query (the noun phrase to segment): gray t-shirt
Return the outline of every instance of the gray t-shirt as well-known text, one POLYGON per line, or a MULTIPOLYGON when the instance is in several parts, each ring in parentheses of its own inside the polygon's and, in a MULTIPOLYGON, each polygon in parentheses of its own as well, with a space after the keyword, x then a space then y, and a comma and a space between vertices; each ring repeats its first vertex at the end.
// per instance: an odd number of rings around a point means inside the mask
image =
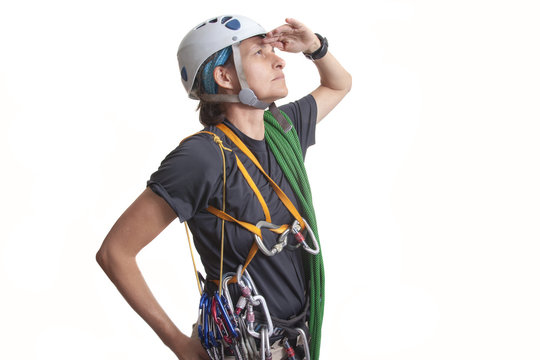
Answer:
MULTIPOLYGON (((222 209, 223 163, 221 152, 211 135, 203 133, 190 137, 175 149, 165 158, 156 172, 152 174, 148 184, 152 190, 166 200, 182 222, 186 220, 193 235, 195 246, 200 255, 208 279, 219 279, 221 239, 221 220, 206 210, 209 205, 222 209)), ((306 287, 300 249, 295 251, 285 250, 270 258, 259 251, 247 268, 261 294, 265 297, 270 312, 275 317, 286 319, 301 312, 306 300, 306 287)), ((204 129, 219 136, 225 146, 234 152, 225 151, 226 173, 226 213, 239 220, 254 224, 265 219, 261 205, 238 168, 235 153, 240 159, 261 193, 268 206, 273 223, 279 225, 292 223, 294 219, 275 193, 266 179, 251 161, 216 127, 211 126, 204 129)), ((309 95, 299 100, 280 107, 290 118, 298 134, 304 156, 308 147, 315 143, 315 135, 317 108, 313 97, 309 95)), ((281 188, 300 212, 300 207, 289 184, 265 140, 254 140, 243 134, 226 120, 225 125, 232 129, 257 158, 265 171, 281 188)), ((239 265, 244 263, 254 239, 254 235, 235 223, 225 222, 224 273, 236 270, 239 265)), ((263 231, 263 241, 269 249, 277 242, 277 235, 269 231, 263 231)), ((233 285, 231 291, 233 299, 237 299, 238 293, 233 285)))

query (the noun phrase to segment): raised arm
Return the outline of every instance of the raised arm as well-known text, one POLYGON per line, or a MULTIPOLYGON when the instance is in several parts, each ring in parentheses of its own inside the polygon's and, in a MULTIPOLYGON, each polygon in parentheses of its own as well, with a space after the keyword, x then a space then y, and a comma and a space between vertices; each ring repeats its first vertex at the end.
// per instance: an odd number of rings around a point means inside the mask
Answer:
MULTIPOLYGON (((329 51, 325 56, 320 59, 313 61, 317 68, 320 76, 320 86, 311 93, 316 100, 318 111, 317 118, 317 122, 321 121, 343 98, 350 91, 352 84, 352 77, 329 51)), ((307 27, 295 19, 287 18, 285 24, 269 32, 265 38, 265 42, 270 44, 280 50, 293 53, 302 52, 308 54, 312 54, 321 47, 321 43, 318 37, 307 27)))
POLYGON ((151 190, 147 188, 121 216, 110 230, 96 256, 98 262, 113 283, 131 306, 151 327, 167 346, 176 354, 179 359, 209 359, 197 339, 193 339, 181 333, 156 300, 146 283, 137 265, 135 258, 139 251, 149 243, 176 218, 176 214, 165 201, 151 190))

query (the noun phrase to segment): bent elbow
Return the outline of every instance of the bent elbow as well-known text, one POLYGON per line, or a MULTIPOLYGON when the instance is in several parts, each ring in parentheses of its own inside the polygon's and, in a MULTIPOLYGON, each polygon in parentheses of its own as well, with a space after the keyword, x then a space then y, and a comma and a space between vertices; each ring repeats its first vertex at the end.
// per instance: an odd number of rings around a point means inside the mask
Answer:
POLYGON ((96 261, 106 274, 110 277, 112 272, 115 265, 118 261, 118 254, 116 254, 110 246, 103 244, 96 254, 96 261))
POLYGON ((108 261, 106 251, 103 246, 97 251, 97 252, 95 256, 97 262, 102 269, 106 272, 108 261))
POLYGON ((351 91, 352 87, 352 75, 349 73, 347 73, 348 77, 347 75, 347 80, 346 84, 347 84, 345 89, 347 94, 348 93, 351 91))
POLYGON ((111 279, 115 278, 118 273, 122 272, 133 263, 135 263, 135 256, 128 253, 126 251, 124 248, 117 246, 108 242, 104 242, 101 247, 97 252, 95 256, 97 262, 102 269, 106 274, 111 279))

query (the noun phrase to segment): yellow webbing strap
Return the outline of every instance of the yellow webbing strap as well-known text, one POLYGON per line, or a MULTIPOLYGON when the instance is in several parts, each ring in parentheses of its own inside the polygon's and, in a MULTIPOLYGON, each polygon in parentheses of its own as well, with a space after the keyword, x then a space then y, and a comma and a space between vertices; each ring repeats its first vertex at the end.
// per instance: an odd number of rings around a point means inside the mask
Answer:
POLYGON ((272 222, 268 207, 262 196, 262 195, 249 174, 248 173, 244 166, 236 154, 235 155, 238 167, 245 179, 248 184, 255 194, 259 201, 263 210, 265 216, 265 220, 270 223, 272 222))
POLYGON ((240 220, 238 220, 228 214, 224 212, 219 210, 212 206, 209 206, 206 210, 209 212, 225 221, 234 222, 243 227, 247 230, 262 237, 261 230, 254 225, 240 220))
POLYGON ((256 166, 261 172, 269 182, 272 187, 282 202, 293 216, 299 223, 303 231, 305 227, 304 222, 300 214, 286 195, 264 170, 257 159, 254 155, 237 136, 232 130, 222 123, 217 125, 217 126, 256 166))
MULTIPOLYGON (((261 237, 262 235, 260 228, 250 223, 238 220, 226 213, 210 205, 206 210, 216 216, 226 221, 234 222, 243 227, 247 230, 261 237)), ((271 229, 267 229, 277 234, 281 234, 290 226, 287 224, 283 224, 279 228, 271 229)))

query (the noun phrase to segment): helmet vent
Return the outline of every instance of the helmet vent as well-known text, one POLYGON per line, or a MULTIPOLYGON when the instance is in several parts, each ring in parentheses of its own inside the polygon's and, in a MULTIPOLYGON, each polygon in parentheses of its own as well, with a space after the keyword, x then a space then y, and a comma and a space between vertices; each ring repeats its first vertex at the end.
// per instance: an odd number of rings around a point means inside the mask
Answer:
POLYGON ((181 72, 181 76, 183 80, 187 82, 188 78, 187 73, 187 71, 185 67, 186 66, 182 67, 181 72))
POLYGON ((216 23, 218 19, 216 18, 212 19, 208 22, 211 23, 216 23))
POLYGON ((233 19, 225 24, 225 28, 226 27, 231 30, 236 30, 240 29, 241 25, 239 21, 237 19, 233 19))
POLYGON ((231 19, 233 18, 230 16, 226 16, 222 18, 221 23, 224 24, 231 19))

